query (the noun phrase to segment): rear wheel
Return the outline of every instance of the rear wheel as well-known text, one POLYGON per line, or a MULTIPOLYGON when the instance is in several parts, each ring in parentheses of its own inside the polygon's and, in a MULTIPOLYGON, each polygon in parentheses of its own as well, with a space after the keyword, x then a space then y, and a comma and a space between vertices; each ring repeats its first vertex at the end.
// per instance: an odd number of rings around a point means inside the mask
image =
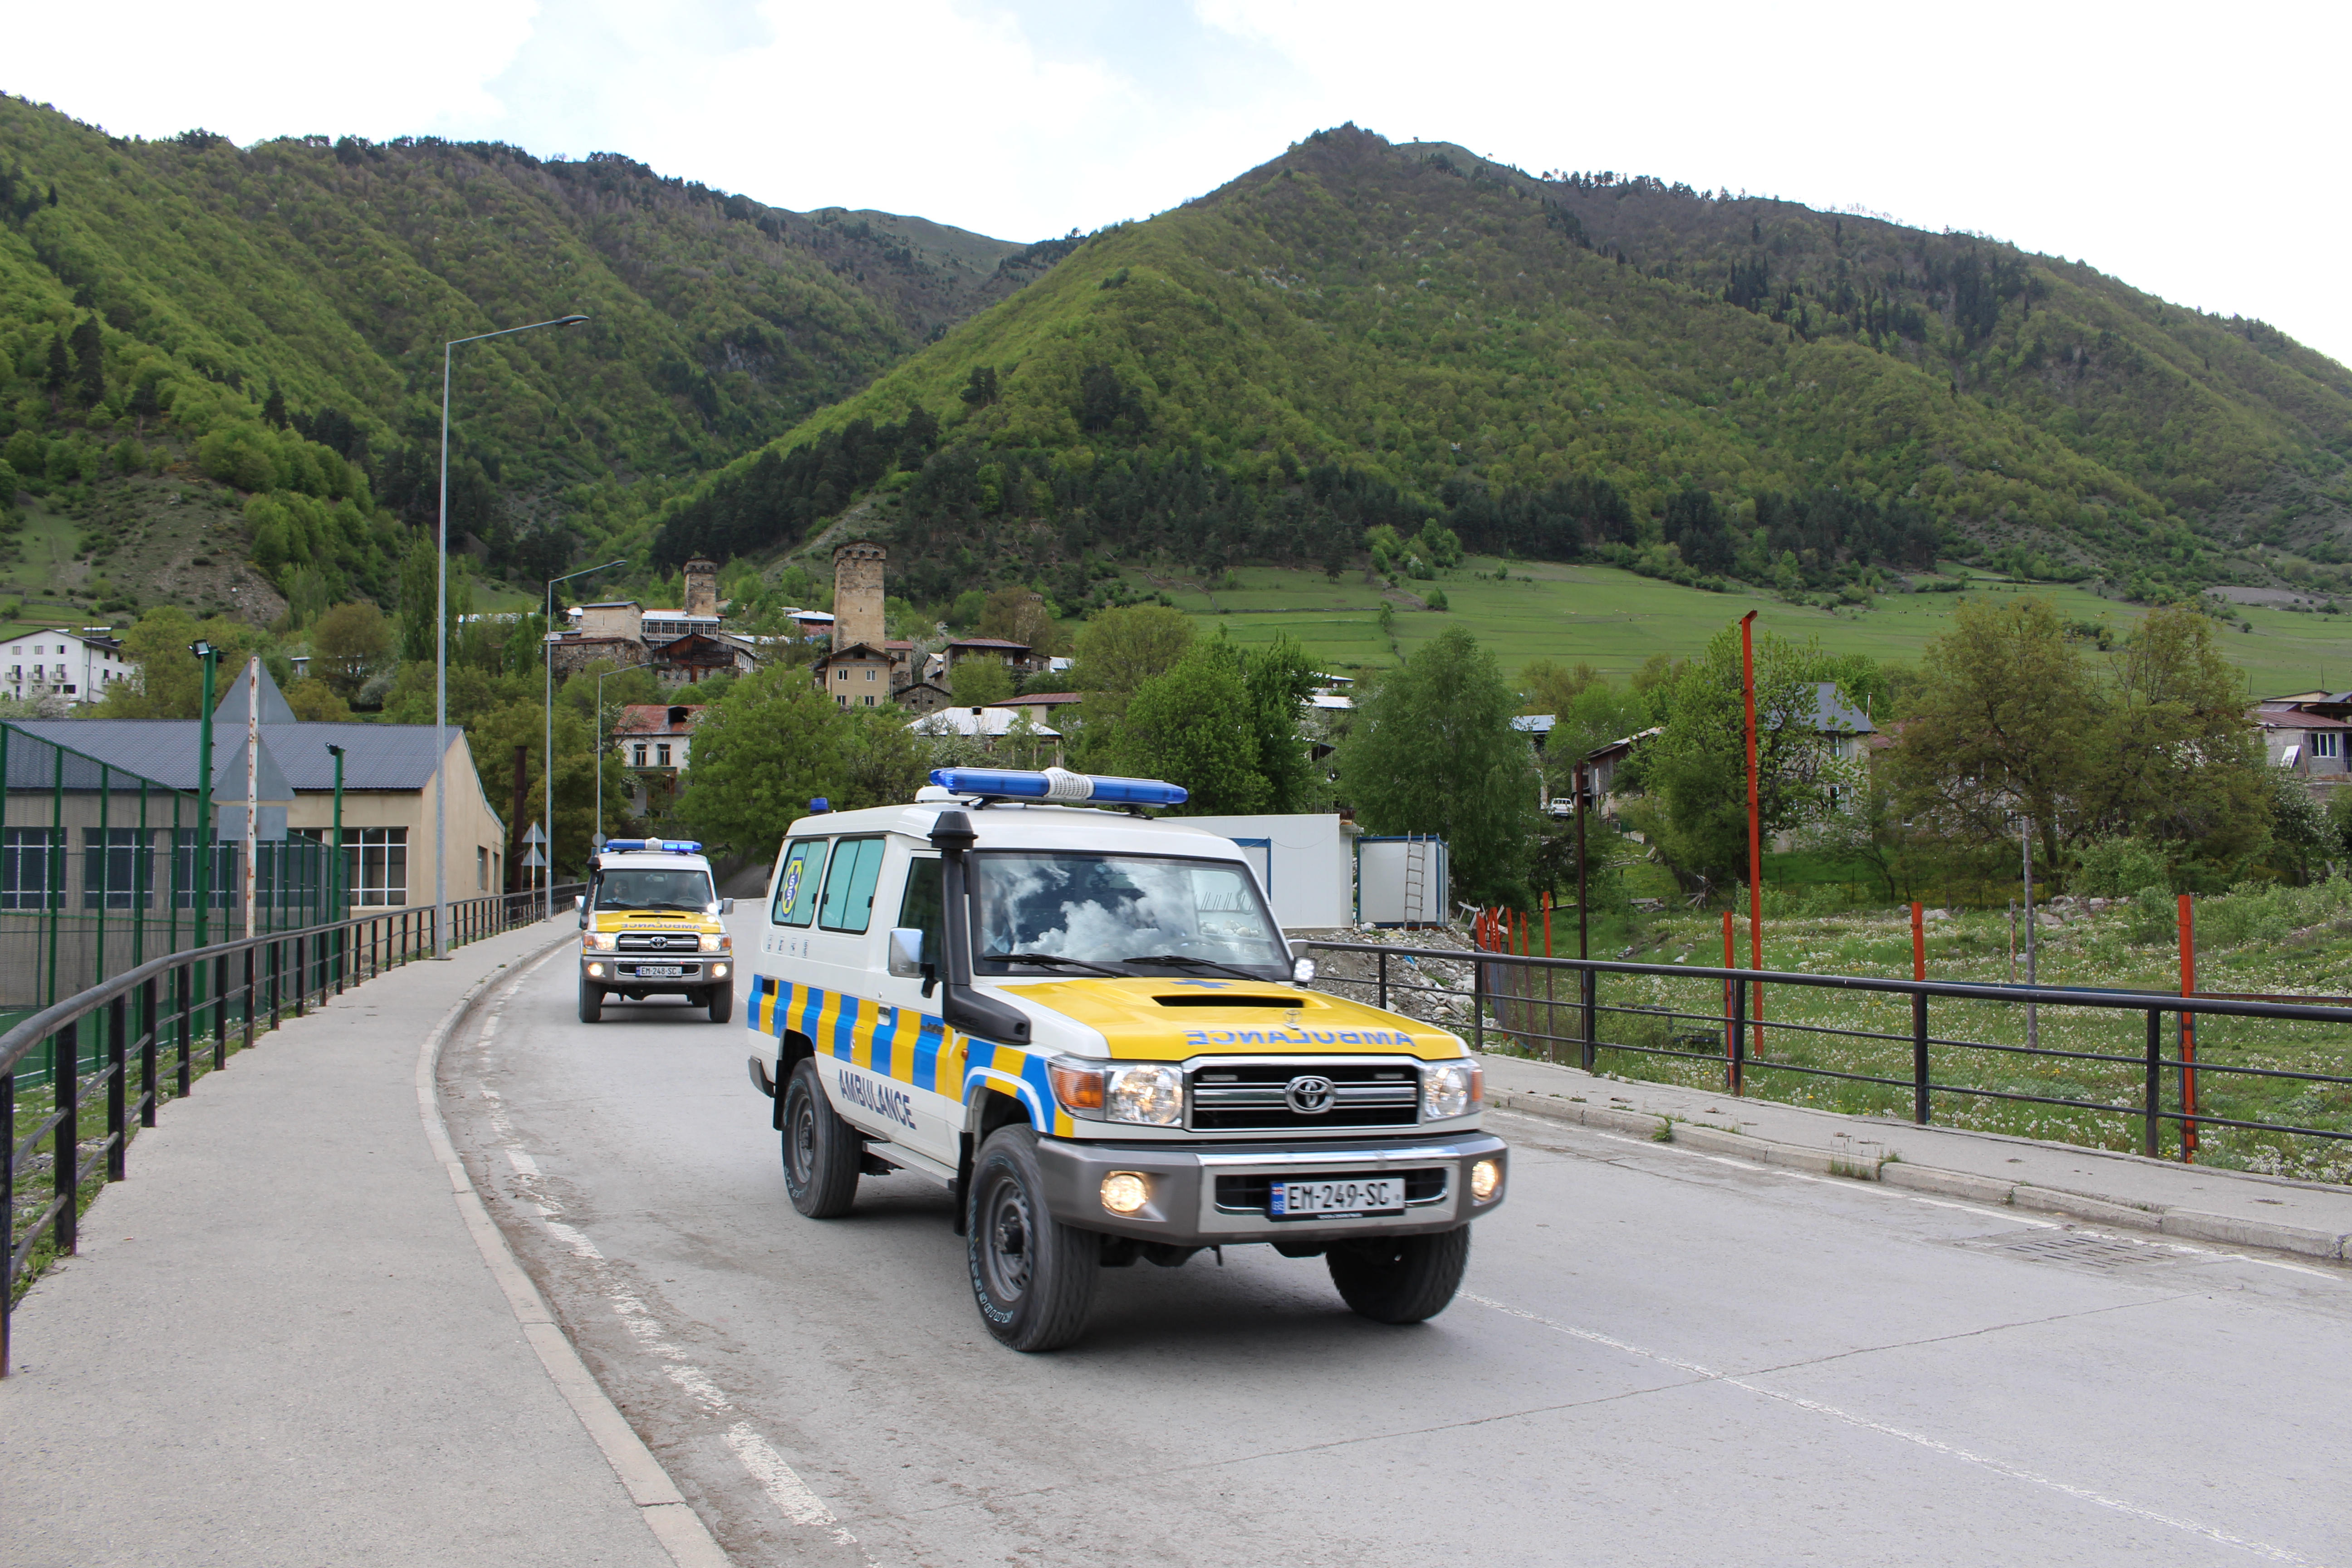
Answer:
POLYGON ((734 1011, 734 992, 731 984, 713 986, 706 993, 709 1021, 715 1024, 723 1024, 730 1021, 734 1011))
POLYGON ((578 994, 578 1016, 581 1022, 593 1024, 600 1021, 604 993, 603 988, 593 984, 584 974, 580 977, 578 994))
POLYGON ((819 1068, 814 1058, 803 1058, 796 1065, 785 1087, 782 1122, 782 1160, 789 1195, 797 1211, 808 1218, 833 1218, 846 1214, 853 1205, 864 1148, 855 1132, 831 1108, 824 1093, 819 1068))
POLYGON ((1098 1235, 1057 1222, 1046 1207, 1033 1131, 1024 1125, 1000 1129, 987 1140, 975 1162, 968 1190, 966 1235, 970 1272, 977 1303, 992 1336, 1023 1352, 1055 1350, 1075 1342, 1085 1328, 1101 1262, 1101 1240, 1098 1235))
POLYGON ((1459 1289, 1469 1254, 1471 1228, 1465 1225, 1452 1231, 1362 1240, 1330 1247, 1326 1260, 1335 1286, 1352 1311, 1377 1321, 1393 1324, 1417 1323, 1442 1312, 1459 1289))

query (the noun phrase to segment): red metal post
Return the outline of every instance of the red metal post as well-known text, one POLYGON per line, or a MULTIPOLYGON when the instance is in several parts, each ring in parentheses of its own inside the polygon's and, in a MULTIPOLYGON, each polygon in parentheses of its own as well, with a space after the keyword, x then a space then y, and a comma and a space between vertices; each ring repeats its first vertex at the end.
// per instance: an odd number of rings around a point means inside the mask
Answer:
MULTIPOLYGON (((1748 822, 1748 852, 1750 902, 1750 968, 1762 970, 1760 948, 1760 816, 1758 774, 1758 746, 1752 647, 1752 623, 1759 612, 1751 611, 1741 618, 1743 687, 1748 822)), ((1763 989, 1760 983, 1752 986, 1755 1028, 1753 1054, 1763 1055, 1761 1029, 1764 1016, 1763 989)))
MULTIPOLYGON (((2192 1163, 2198 1144, 2198 1129, 2193 1118, 2197 1110, 2197 1087, 2195 1068, 2195 1026, 2193 1017, 2184 1010, 2180 1016, 2180 1052, 2182 1063, 2182 1110, 2185 1119, 2182 1124, 2184 1163, 2192 1163)), ((2195 994, 2193 911, 2191 894, 2179 895, 2179 932, 2182 996, 2186 998, 2195 994)))
POLYGON ((1914 980, 1925 982, 1926 976, 1924 948, 1924 923, 1923 906, 1919 901, 1914 901, 1911 906, 1911 928, 1914 961, 1914 980))

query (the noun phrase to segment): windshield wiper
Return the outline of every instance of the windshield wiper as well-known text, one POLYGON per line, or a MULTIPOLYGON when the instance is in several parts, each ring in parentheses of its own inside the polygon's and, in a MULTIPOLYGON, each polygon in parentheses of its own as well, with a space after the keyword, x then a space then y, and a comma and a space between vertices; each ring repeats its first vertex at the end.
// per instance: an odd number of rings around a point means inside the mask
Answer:
POLYGON ((997 963, 1064 965, 1081 969, 1095 973, 1116 978, 1126 978, 1119 972, 1095 963, 1059 955, 1036 952, 982 952, 982 961, 997 963))
POLYGON ((1184 954, 1160 953, 1130 956, 1125 963, 1154 963, 1214 971, 1254 982, 1265 983, 1265 976, 1240 967, 1184 954))

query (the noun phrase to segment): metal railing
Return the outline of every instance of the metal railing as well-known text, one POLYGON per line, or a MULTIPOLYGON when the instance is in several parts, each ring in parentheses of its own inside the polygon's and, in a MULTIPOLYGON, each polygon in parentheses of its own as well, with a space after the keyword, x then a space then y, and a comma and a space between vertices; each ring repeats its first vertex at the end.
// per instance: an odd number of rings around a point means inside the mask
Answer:
POLYGON ((1524 1053, 1599 1072, 1628 1058, 1677 1060, 1728 1094, 1746 1095, 1759 1074, 1855 1087, 1925 1127, 1939 1110, 1988 1102, 2054 1108, 2123 1126, 2148 1156, 2194 1159, 2209 1129, 2347 1144, 2352 1129, 2352 1005, 2126 991, 1980 984, 1576 959, 1312 940, 1316 951, 1374 955, 1371 978, 1318 977, 1318 988, 1364 990, 1384 1009, 1395 995, 1426 994, 1470 1011, 1458 1028, 1482 1051, 1495 1035, 1524 1053), (1433 960, 1469 968, 1471 991, 1396 975, 1391 959, 1415 976, 1433 960), (1986 1025, 1968 1038, 1958 1027, 1931 1030, 1931 1002, 1945 1018, 1986 1025), (2130 1015, 2129 1049, 2098 1048, 2115 1025, 2130 1015), (1885 1006, 1887 1017, 1835 1016, 1839 1005, 1885 1006), (2252 1113, 2276 1103, 2299 1111, 2293 1119, 2252 1113), (1762 993, 1777 998, 1768 1018, 1762 993))
MULTIPOLYGON (((5 1215, 5 1268, 0 1296, 0 1377, 11 1365, 11 1318, 19 1295, 50 1258, 76 1251, 80 1214, 105 1184, 125 1179, 128 1148, 137 1128, 153 1127, 161 1105, 189 1095, 202 1072, 219 1069, 289 1013, 300 1017, 312 1003, 435 952, 436 910, 428 906, 382 909, 342 921, 243 938, 153 959, 51 1005, 0 1035, 0 1126, 8 1129, 9 1143, 0 1165, 0 1215, 5 1215)), ((544 900, 561 908, 584 883, 548 890, 477 898, 447 905, 452 947, 541 920, 544 900)))

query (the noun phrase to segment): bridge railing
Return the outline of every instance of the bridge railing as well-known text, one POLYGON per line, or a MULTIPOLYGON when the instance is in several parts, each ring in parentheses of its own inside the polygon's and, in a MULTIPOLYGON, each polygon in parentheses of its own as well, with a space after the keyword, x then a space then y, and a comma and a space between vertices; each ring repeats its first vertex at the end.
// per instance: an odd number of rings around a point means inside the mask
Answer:
MULTIPOLYGON (((22 1291, 52 1258, 76 1251, 80 1214, 107 1183, 125 1179, 128 1149, 137 1128, 152 1127, 162 1104, 188 1095, 203 1072, 218 1069, 289 1012, 299 1017, 312 1003, 435 952, 436 910, 424 906, 374 910, 354 917, 167 953, 60 1000, 0 1033, 0 1126, 8 1129, 9 1145, 0 1152, 0 1215, 5 1215, 5 1289, 0 1289, 0 1377, 9 1371, 11 1317, 22 1291)), ((474 942, 541 920, 546 909, 563 909, 582 885, 455 901, 446 906, 450 947, 474 942)))
POLYGON ((2182 1160, 2205 1158, 2272 1170, 2343 1169, 2352 1151, 2352 1008, 2334 999, 2253 998, 1718 968, 1313 940, 1312 951, 1366 955, 1362 978, 1324 973, 1316 985, 1386 1005, 1412 995, 1481 1050, 1496 1047, 1583 1068, 1845 1110, 1904 1116, 1916 1124, 1972 1126, 2182 1160), (1430 977, 1431 962, 1469 971, 1469 993, 1430 977))

